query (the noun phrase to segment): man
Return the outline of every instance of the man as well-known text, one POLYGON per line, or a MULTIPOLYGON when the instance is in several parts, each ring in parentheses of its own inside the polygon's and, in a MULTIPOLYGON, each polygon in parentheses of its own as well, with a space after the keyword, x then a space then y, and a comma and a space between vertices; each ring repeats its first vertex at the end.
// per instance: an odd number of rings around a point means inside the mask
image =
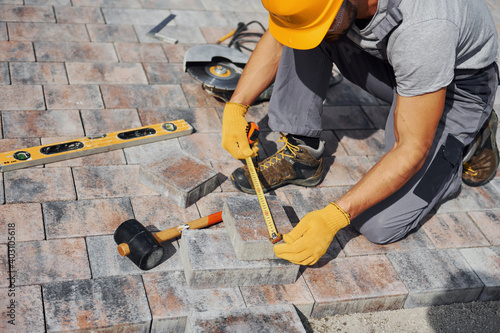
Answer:
MULTIPOLYGON (((248 146, 245 115, 249 106, 258 95, 274 81, 274 90, 269 106, 269 125, 272 130, 289 133, 281 139, 285 144, 281 150, 259 164, 259 176, 265 190, 271 190, 290 183, 305 186, 314 186, 324 180, 322 154, 325 143, 320 142, 322 103, 325 98, 333 62, 345 77, 377 97, 392 104, 385 129, 386 153, 356 185, 325 208, 308 213, 290 233, 283 235, 284 243, 274 246, 277 256, 298 264, 313 265, 324 254, 338 230, 350 224, 372 242, 382 244, 396 241, 406 236, 436 204, 457 194, 462 181, 471 186, 483 185, 494 177, 499 159, 495 138, 498 120, 492 110, 498 79, 496 60, 498 45, 495 26, 487 5, 481 0, 312 0, 308 1, 262 0, 263 4, 270 14, 269 28, 256 47, 223 114, 222 146, 238 159, 256 155, 256 149, 248 146)), ((248 193, 254 192, 247 168, 242 166, 230 176, 236 188, 248 193)))

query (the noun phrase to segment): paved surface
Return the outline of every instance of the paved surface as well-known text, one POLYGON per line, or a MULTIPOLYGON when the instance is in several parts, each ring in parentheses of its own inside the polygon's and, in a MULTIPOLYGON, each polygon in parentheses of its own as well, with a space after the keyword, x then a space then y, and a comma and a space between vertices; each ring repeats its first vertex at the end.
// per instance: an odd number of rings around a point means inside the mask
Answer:
MULTIPOLYGON (((293 303, 306 323, 310 320, 317 332, 330 330, 312 318, 328 316, 324 321, 333 329, 337 323, 355 324, 338 315, 362 312, 375 316, 383 310, 422 309, 426 306, 477 301, 500 300, 500 172, 490 184, 480 188, 463 187, 459 197, 440 206, 413 235, 398 243, 385 246, 373 245, 350 228, 340 231, 323 261, 314 268, 302 268, 300 278, 293 285, 255 286, 192 290, 186 286, 178 241, 166 244, 168 259, 152 271, 143 272, 116 254, 112 235, 117 226, 126 219, 133 218, 162 230, 221 210, 226 197, 240 195, 227 180, 228 175, 241 164, 220 147, 222 103, 209 96, 182 68, 184 52, 194 44, 212 43, 235 28, 238 22, 256 20, 266 24, 267 16, 259 1, 205 0, 0 0, 0 109, 1 113, 0 152, 184 118, 197 130, 194 134, 159 144, 129 148, 0 174, 0 253, 8 254, 0 256, 0 331, 25 332, 101 329, 132 331, 155 331, 201 325, 199 320, 210 317, 214 326, 214 311, 251 314, 250 318, 259 317, 263 307, 293 303), (139 182, 140 163, 161 156, 168 160, 170 151, 181 149, 219 171, 220 187, 186 209, 139 182), (179 44, 171 45, 147 37, 145 33, 171 13, 177 16, 165 29, 164 34, 179 39, 179 44), (188 313, 198 312, 187 321, 188 313)), ((329 90, 324 113, 328 176, 317 189, 289 187, 276 191, 291 221, 295 223, 309 211, 323 207, 349 189, 376 161, 383 149, 383 120, 388 107, 344 80, 329 90)), ((253 108, 249 119, 258 122, 261 128, 261 151, 263 155, 274 153, 279 134, 267 131, 264 103, 253 108)), ((428 328, 438 330, 444 326, 438 309, 428 313, 428 328)), ((500 24, 500 1, 488 0, 495 18, 500 24)), ((235 326, 245 324, 235 319, 235 326)), ((220 225, 214 229, 224 232, 220 225)))

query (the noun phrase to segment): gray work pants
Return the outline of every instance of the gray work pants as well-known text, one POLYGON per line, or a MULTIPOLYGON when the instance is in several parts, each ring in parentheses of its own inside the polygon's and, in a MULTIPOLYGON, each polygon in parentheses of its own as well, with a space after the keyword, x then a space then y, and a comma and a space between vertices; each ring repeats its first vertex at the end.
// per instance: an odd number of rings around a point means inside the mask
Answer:
MULTIPOLYGON (((498 68, 493 64, 483 70, 457 71, 453 82, 448 86, 444 110, 431 149, 423 166, 402 188, 385 200, 369 209, 351 221, 352 226, 374 243, 382 244, 397 241, 404 237, 417 226, 436 204, 456 194, 461 187, 462 160, 464 147, 472 141, 491 112, 498 83, 498 68)), ((396 96, 395 80, 392 68, 388 63, 373 56, 360 49, 346 38, 341 41, 333 44, 324 42, 313 50, 295 50, 284 47, 269 107, 269 126, 273 130, 292 134, 319 137, 322 127, 321 118, 333 62, 337 65, 343 76, 378 98, 391 104, 391 109, 385 128, 385 142, 387 152, 395 143, 394 126, 394 112, 396 96)))

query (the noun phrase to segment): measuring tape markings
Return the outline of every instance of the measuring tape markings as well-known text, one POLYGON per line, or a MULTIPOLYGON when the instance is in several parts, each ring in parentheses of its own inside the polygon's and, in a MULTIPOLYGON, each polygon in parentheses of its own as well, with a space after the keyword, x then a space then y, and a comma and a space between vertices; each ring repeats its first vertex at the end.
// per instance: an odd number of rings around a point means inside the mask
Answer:
POLYGON ((266 224, 270 237, 271 242, 274 244, 280 241, 283 237, 277 231, 269 208, 264 194, 256 171, 251 157, 246 157, 246 161, 257 196, 263 213, 266 224))
POLYGON ((4 172, 7 171, 59 161, 71 158, 80 157, 89 155, 133 146, 187 135, 193 133, 193 128, 183 119, 121 131, 114 132, 95 137, 87 137, 75 140, 69 140, 58 143, 33 147, 1 153, 0 154, 0 171, 4 172))

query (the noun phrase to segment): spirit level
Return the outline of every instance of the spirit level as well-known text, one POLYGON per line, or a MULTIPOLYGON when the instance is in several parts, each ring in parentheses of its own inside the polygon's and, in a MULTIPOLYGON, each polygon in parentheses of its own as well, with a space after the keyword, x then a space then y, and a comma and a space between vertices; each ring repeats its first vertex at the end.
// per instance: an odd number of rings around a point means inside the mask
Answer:
POLYGON ((191 134, 193 130, 192 126, 182 119, 174 121, 109 133, 95 137, 86 137, 74 140, 70 140, 52 144, 37 146, 23 149, 0 153, 0 171, 3 172, 60 161, 72 158, 80 157, 98 153, 110 151, 138 145, 174 138, 191 134))

